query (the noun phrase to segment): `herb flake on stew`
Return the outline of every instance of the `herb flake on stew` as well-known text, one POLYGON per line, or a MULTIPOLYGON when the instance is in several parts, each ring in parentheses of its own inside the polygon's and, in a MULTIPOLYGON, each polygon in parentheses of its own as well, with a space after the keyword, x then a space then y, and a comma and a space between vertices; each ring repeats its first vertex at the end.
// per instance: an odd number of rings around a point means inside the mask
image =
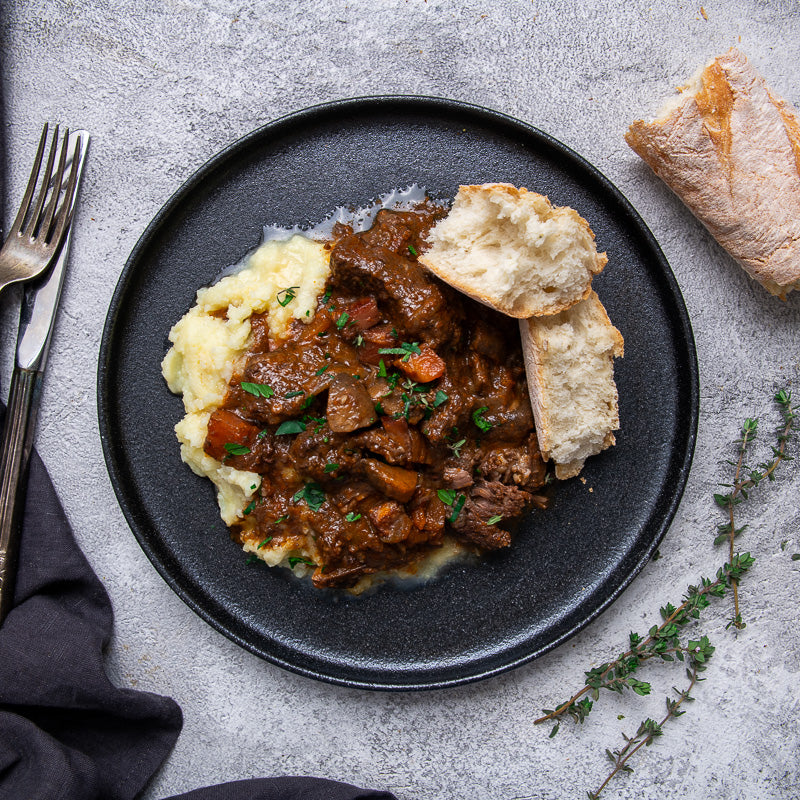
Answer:
POLYGON ((250 503, 243 511, 244 515, 248 515, 252 513, 255 508, 256 504, 256 500, 255 499, 250 502, 250 503))
POLYGON ((483 414, 488 411, 488 407, 484 406, 473 411, 472 418, 475 425, 483 432, 488 432, 494 426, 484 418, 483 414))
POLYGON ((452 524, 456 520, 466 501, 466 496, 462 493, 458 493, 454 490, 448 489, 441 489, 436 492, 440 500, 447 505, 451 506, 453 510, 451 515, 447 519, 452 524))
POLYGON ((301 390, 296 390, 288 392, 284 395, 284 399, 289 399, 301 396, 305 394, 305 392, 301 390))
POLYGON ((293 502, 298 503, 304 500, 308 506, 312 511, 317 512, 326 501, 326 496, 324 491, 318 483, 312 481, 308 483, 297 492, 292 498, 293 502))
POLYGON ((354 522, 362 518, 362 514, 354 512, 349 512, 345 517, 346 521, 350 522, 354 522))
POLYGON ((432 403, 433 407, 437 408, 446 402, 450 398, 447 394, 441 390, 437 390, 436 394, 432 403))
POLYGON ((350 316, 347 312, 343 312, 336 321, 336 325, 337 329, 341 330, 347 323, 350 317, 350 316))
POLYGON ((493 515, 487 520, 487 524, 490 525, 494 525, 501 521, 504 518, 500 515, 493 515))
POLYGON ((464 505, 466 501, 466 497, 463 493, 459 494, 453 505, 453 511, 451 515, 448 519, 449 523, 453 524, 456 520, 464 505))
POLYGON ((418 342, 410 343, 402 341, 399 347, 387 348, 380 348, 378 351, 379 354, 394 355, 399 355, 403 356, 403 361, 406 362, 410 359, 411 355, 416 355, 422 353, 418 342))
POLYGON ((412 256, 416 257, 418 254, 417 250, 415 249, 413 245, 408 245, 408 249, 412 256))
POLYGON ((324 374, 329 368, 331 364, 326 364, 317 370, 316 370, 314 374, 316 376, 320 376, 324 374))
POLYGON ((278 292, 276 296, 277 301, 283 308, 296 297, 296 290, 300 288, 299 286, 292 286, 278 292))
POLYGON ((273 538, 272 536, 268 536, 270 537, 266 537, 258 546, 257 549, 261 549, 267 545, 273 538))
POLYGON ((306 424, 299 420, 291 420, 281 423, 276 431, 276 435, 296 434, 306 430, 306 424))
POLYGON ((460 451, 466 442, 466 439, 462 439, 454 443, 447 445, 452 450, 454 455, 456 458, 460 457, 460 451))
POLYGON ((315 567, 317 566, 314 562, 307 558, 303 557, 289 557, 288 560, 289 567, 293 569, 297 564, 302 564, 306 565, 310 567, 315 567))
POLYGON ((229 455, 245 455, 251 452, 250 448, 244 445, 229 442, 225 443, 224 448, 229 455))
POLYGON ((455 501, 457 493, 453 490, 447 489, 441 489, 436 492, 440 500, 447 505, 452 506, 455 501))
POLYGON ((285 521, 289 518, 288 514, 281 516, 275 520, 274 520, 272 524, 278 524, 285 521))
POLYGON ((275 393, 273 389, 267 385, 249 382, 241 382, 241 387, 244 391, 256 397, 271 398, 275 393))
POLYGON ((333 472, 341 466, 337 463, 330 462, 325 464, 324 471, 325 473, 329 473, 333 472))

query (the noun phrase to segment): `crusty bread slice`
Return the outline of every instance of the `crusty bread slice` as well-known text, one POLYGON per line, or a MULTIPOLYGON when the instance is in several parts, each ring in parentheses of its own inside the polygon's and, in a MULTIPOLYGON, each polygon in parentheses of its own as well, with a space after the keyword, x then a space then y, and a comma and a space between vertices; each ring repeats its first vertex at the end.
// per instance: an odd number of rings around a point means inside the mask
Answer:
POLYGON ((785 298, 791 290, 800 290, 800 113, 770 90, 741 52, 733 49, 704 66, 663 109, 653 122, 635 121, 624 136, 628 144, 674 191, 717 240, 752 277, 773 294, 785 298))
POLYGON ((612 324, 596 293, 592 290, 588 297, 559 314, 532 318, 520 321, 529 390, 541 452, 544 458, 555 462, 556 478, 563 479, 573 477, 580 472, 586 459, 615 443, 613 431, 619 428, 618 396, 613 374, 613 358, 623 356, 624 348, 623 337, 612 324))
POLYGON ((547 197, 509 184, 498 183, 460 187, 449 214, 432 229, 427 240, 431 246, 418 260, 446 283, 507 315, 518 318, 557 313, 568 308, 588 295, 593 277, 602 270, 607 261, 605 253, 598 254, 593 233, 588 224, 576 211, 568 207, 553 207, 547 197))

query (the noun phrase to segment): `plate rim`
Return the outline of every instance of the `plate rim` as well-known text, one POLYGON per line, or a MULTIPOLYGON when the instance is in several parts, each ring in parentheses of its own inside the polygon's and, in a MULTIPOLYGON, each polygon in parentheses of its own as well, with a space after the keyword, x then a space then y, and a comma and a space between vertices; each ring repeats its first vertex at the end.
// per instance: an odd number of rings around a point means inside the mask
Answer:
POLYGON ((199 167, 171 194, 145 228, 130 253, 119 276, 109 304, 100 342, 97 375, 97 407, 99 431, 105 464, 118 504, 133 535, 157 572, 177 596, 202 619, 227 638, 260 658, 291 672, 340 686, 383 691, 411 691, 441 689, 471 683, 501 674, 530 662, 559 646, 585 628, 611 606, 639 574, 657 549, 675 517, 688 480, 696 444, 699 415, 699 369, 694 335, 685 302, 676 278, 652 231, 620 189, 582 155, 541 129, 507 114, 479 105, 437 96, 406 94, 382 94, 345 98, 317 104, 284 114, 243 135, 217 151, 199 167), (459 677, 411 683, 344 678, 295 664, 250 642, 202 607, 170 572, 140 530, 136 514, 123 489, 124 479, 114 457, 109 394, 110 366, 109 357, 121 304, 135 275, 137 262, 159 231, 163 222, 200 183, 238 152, 280 135, 288 125, 293 127, 347 110, 373 112, 399 105, 416 109, 443 109, 479 118, 485 123, 497 122, 543 142, 592 177, 623 209, 659 263, 659 273, 674 301, 677 318, 671 320, 680 337, 674 344, 686 358, 688 387, 689 423, 684 429, 685 444, 681 463, 669 466, 676 471, 674 488, 653 540, 618 585, 589 613, 554 640, 512 660, 459 677))

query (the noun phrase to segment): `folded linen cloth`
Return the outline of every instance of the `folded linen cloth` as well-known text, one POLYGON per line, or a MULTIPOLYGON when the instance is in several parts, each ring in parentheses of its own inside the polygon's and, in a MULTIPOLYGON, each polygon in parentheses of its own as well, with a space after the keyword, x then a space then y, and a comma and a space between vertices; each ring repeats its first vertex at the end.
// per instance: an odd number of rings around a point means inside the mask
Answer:
MULTIPOLYGON (((13 608, 0 628, 0 800, 128 800, 137 796, 170 752, 182 728, 181 710, 173 700, 149 693, 117 688, 107 679, 102 657, 111 635, 113 615, 108 595, 78 546, 43 464, 35 452, 32 456, 13 608)), ((376 800, 395 800, 390 793, 358 789, 349 785, 315 778, 285 777, 242 781, 194 790, 169 800, 376 800)))

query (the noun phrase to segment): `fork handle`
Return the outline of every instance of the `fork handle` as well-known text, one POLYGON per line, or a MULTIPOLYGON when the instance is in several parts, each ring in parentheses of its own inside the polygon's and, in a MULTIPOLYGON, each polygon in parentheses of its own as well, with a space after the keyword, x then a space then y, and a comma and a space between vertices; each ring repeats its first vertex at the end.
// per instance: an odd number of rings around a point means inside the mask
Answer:
POLYGON ((0 460, 0 626, 10 610, 13 602, 14 585, 26 491, 26 475, 33 443, 36 413, 41 390, 42 372, 38 370, 27 370, 15 367, 12 377, 0 460))

